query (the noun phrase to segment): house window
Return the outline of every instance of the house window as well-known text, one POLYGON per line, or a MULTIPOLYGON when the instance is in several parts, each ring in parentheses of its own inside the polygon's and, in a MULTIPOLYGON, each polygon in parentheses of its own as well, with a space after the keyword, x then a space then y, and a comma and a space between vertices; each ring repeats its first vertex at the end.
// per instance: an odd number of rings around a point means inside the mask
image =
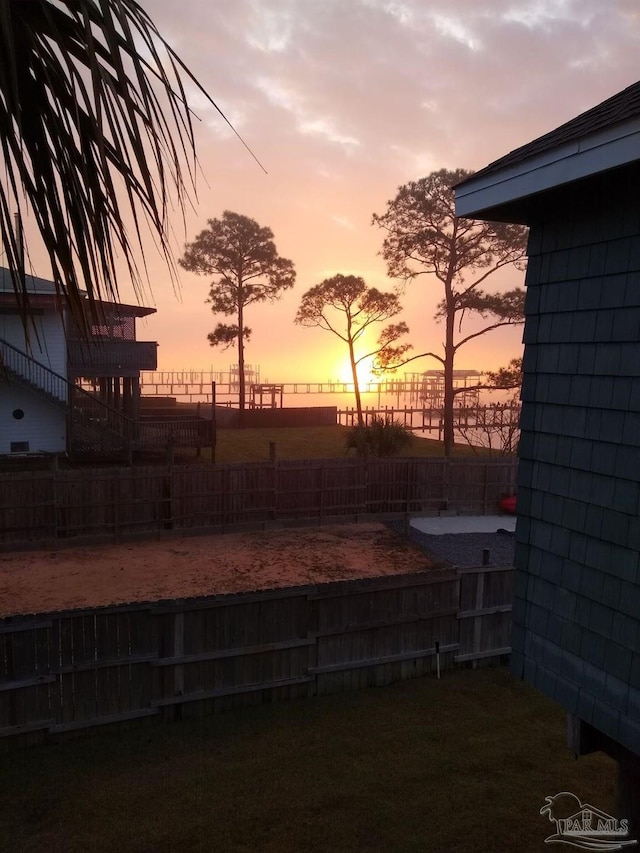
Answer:
POLYGON ((19 441, 17 442, 10 442, 10 453, 29 453, 29 441, 19 441))
POLYGON ((12 415, 14 419, 19 420, 23 419, 24 417, 24 410, 20 409, 21 408, 17 408, 13 410, 12 415))

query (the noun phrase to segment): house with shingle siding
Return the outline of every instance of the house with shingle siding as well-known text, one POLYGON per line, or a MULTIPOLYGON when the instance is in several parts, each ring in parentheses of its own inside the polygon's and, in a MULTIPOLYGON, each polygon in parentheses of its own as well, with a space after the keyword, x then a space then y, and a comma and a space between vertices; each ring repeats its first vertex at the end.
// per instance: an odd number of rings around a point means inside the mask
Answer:
POLYGON ((520 223, 530 227, 526 284, 522 405, 511 667, 515 674, 567 708, 569 744, 577 754, 603 749, 619 762, 625 804, 637 821, 640 784, 640 116, 640 83, 636 83, 585 113, 480 170, 456 188, 456 211, 459 216, 520 223))

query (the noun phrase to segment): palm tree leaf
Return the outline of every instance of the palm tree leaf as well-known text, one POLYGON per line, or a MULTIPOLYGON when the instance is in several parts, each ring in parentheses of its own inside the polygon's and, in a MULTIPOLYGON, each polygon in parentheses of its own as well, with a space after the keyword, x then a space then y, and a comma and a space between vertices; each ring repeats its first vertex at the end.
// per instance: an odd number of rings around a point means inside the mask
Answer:
POLYGON ((13 216, 31 210, 50 259, 56 289, 67 301, 82 326, 84 311, 83 289, 94 309, 98 300, 118 300, 117 258, 124 258, 137 297, 142 296, 144 281, 137 259, 145 266, 144 239, 147 227, 176 277, 168 235, 172 197, 181 211, 193 188, 197 163, 191 112, 186 100, 182 76, 194 84, 220 113, 216 105, 161 36, 144 10, 133 0, 0 0, 0 154, 3 169, 0 178, 0 234, 25 323, 28 299, 22 246, 13 226, 13 216))

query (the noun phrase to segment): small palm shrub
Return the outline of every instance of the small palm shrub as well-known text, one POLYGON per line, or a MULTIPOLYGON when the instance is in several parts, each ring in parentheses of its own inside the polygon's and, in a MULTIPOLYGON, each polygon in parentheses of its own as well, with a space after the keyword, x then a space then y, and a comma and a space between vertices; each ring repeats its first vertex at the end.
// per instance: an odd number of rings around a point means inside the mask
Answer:
POLYGON ((397 454, 411 443, 412 437, 411 432, 398 421, 394 421, 390 416, 382 417, 375 415, 368 424, 355 426, 349 430, 346 440, 346 451, 354 450, 358 456, 390 457, 397 454))

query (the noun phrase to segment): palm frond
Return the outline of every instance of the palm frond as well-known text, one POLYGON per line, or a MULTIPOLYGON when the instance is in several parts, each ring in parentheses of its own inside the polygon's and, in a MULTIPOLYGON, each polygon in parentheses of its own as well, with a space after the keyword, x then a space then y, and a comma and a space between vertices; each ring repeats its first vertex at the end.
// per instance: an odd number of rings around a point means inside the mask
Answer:
POLYGON ((173 273, 174 265, 168 237, 172 197, 181 210, 191 190, 197 166, 192 120, 181 77, 189 80, 221 112, 156 29, 150 18, 134 0, 0 0, 0 159, 0 235, 20 306, 26 299, 24 254, 12 218, 31 210, 49 256, 55 285, 77 318, 83 318, 81 290, 86 289, 90 305, 101 299, 118 300, 117 258, 123 257, 138 299, 146 283, 138 264, 144 264, 143 221, 147 223, 173 273))

